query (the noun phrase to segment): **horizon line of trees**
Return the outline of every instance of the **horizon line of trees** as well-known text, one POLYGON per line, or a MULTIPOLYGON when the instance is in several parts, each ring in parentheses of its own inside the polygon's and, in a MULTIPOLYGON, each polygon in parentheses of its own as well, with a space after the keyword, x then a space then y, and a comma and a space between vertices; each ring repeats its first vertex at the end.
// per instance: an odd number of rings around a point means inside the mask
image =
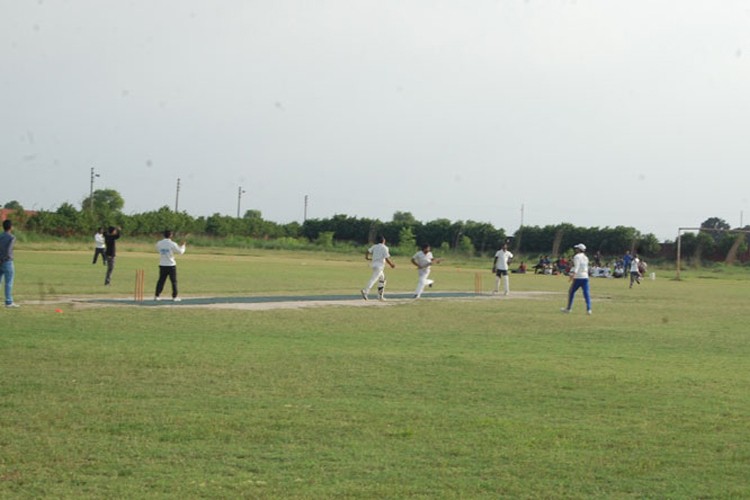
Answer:
MULTIPOLYGON (((29 215, 17 201, 7 202, 3 208, 13 210, 16 224, 29 231, 60 237, 92 235, 98 227, 120 226, 125 234, 146 236, 157 235, 167 228, 183 234, 204 235, 217 238, 240 237, 265 240, 287 238, 332 246, 338 243, 363 246, 371 244, 377 235, 383 235, 391 246, 408 249, 427 243, 438 249, 462 252, 467 255, 484 255, 493 253, 506 241, 515 252, 525 254, 544 254, 556 256, 568 253, 574 244, 584 241, 590 254, 599 252, 603 255, 620 255, 628 250, 650 257, 659 256, 662 246, 653 234, 643 234, 634 227, 581 227, 566 223, 543 226, 523 226, 511 235, 489 223, 441 218, 426 222, 417 221, 410 212, 396 212, 390 221, 352 217, 340 213, 328 218, 281 224, 263 219, 260 210, 247 210, 242 218, 217 214, 195 217, 183 212, 175 212, 167 206, 148 212, 129 215, 123 213, 124 200, 114 189, 96 190, 82 201, 80 210, 70 203, 63 203, 54 211, 39 211, 29 215)), ((686 258, 721 260, 725 256, 746 254, 748 249, 748 233, 735 234, 724 220, 712 217, 702 223, 700 232, 682 234, 681 253, 686 258)))

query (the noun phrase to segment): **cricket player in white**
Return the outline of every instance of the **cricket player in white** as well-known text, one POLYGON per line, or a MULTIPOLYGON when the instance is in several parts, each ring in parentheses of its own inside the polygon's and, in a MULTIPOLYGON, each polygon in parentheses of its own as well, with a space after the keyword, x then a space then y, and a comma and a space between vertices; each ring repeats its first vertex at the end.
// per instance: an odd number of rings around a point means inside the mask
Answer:
POLYGON ((368 300, 369 292, 377 280, 378 284, 378 300, 385 301, 384 290, 386 283, 384 269, 386 262, 391 268, 395 268, 395 264, 391 261, 389 250, 385 244, 386 240, 383 236, 377 236, 377 243, 369 248, 365 254, 365 260, 372 260, 372 275, 365 288, 361 289, 361 294, 364 300, 368 300))
POLYGON ((637 254, 635 254, 631 261, 630 268, 630 281, 629 288, 632 288, 634 282, 640 283, 641 272, 640 271, 640 264, 641 262, 637 254))
POLYGON ((429 244, 425 244, 419 252, 418 252, 412 257, 411 262, 417 267, 418 273, 418 282, 414 297, 416 299, 420 298, 423 291, 426 286, 431 286, 435 281, 428 278, 431 271, 431 267, 433 263, 438 264, 440 260, 434 258, 429 244))
POLYGON ((175 253, 182 255, 186 249, 186 243, 183 242, 179 245, 172 240, 173 233, 170 229, 163 232, 164 238, 156 244, 156 249, 160 254, 159 277, 156 287, 154 300, 161 300, 160 297, 167 279, 169 277, 172 287, 172 297, 173 301, 178 302, 181 300, 178 295, 177 278, 176 262, 174 257, 175 253))
POLYGON ((499 293, 499 287, 501 279, 502 279, 504 286, 504 295, 509 295, 509 284, 508 265, 513 257, 513 255, 508 249, 507 243, 504 243, 499 251, 497 251, 494 258, 492 270, 496 275, 494 293, 499 293))

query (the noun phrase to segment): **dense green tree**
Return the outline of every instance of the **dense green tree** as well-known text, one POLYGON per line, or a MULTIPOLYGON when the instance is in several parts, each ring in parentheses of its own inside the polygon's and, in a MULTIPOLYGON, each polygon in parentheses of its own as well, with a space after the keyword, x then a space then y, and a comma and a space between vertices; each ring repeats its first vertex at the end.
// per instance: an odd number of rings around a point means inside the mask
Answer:
POLYGON ((213 215, 209 216, 206 220, 205 230, 207 235, 218 237, 224 237, 232 235, 237 235, 241 234, 237 227, 237 219, 234 217, 225 216, 215 212, 213 215))
POLYGON ((87 214, 82 218, 88 226, 96 225, 96 221, 111 221, 118 220, 122 221, 121 215, 121 211, 124 205, 124 201, 121 195, 115 189, 104 189, 100 190, 95 190, 92 195, 85 198, 81 203, 82 213, 87 214))
POLYGON ((48 221, 50 233, 59 236, 70 236, 79 233, 81 226, 81 214, 72 204, 65 202, 54 212, 54 216, 50 217, 48 221))
POLYGON ((726 231, 732 227, 723 219, 716 217, 710 217, 701 223, 700 227, 702 232, 709 234, 718 245, 727 235, 726 231))
POLYGON ((471 221, 467 221, 463 228, 463 234, 470 238, 476 250, 480 254, 493 253, 505 242, 506 238, 505 232, 501 229, 497 229, 492 225, 488 223, 483 223, 471 221))
POLYGON ((205 233, 205 223, 203 219, 196 219, 183 212, 174 212, 167 206, 162 206, 158 211, 147 212, 126 217, 124 223, 120 224, 129 234, 157 235, 166 229, 170 229, 178 233, 205 233))
POLYGON ((716 250, 718 254, 714 257, 717 259, 723 255, 725 262, 732 263, 736 260, 737 255, 741 254, 747 251, 748 246, 747 241, 746 234, 738 232, 728 232, 717 244, 716 250))
POLYGON ((12 212, 11 216, 15 226, 18 227, 25 224, 29 217, 23 206, 17 200, 13 200, 6 203, 3 208, 12 212))
POLYGON ((690 258, 694 255, 698 245, 697 234, 692 232, 682 233, 679 237, 680 255, 680 259, 686 260, 690 258))
POLYGON ((471 238, 466 235, 462 235, 459 240, 456 246, 456 250, 462 254, 468 256, 472 256, 475 254, 476 250, 471 238))
POLYGON ((394 213, 392 218, 392 222, 399 224, 403 226, 412 226, 417 224, 417 221, 411 212, 404 212, 398 211, 394 213))
POLYGON ((334 243, 334 233, 329 231, 320 232, 314 243, 320 246, 326 248, 332 248, 334 243))
POLYGON ((322 219, 306 219, 301 226, 300 230, 300 234, 309 241, 314 241, 318 236, 324 229, 327 221, 322 219))
POLYGON ((701 262, 704 257, 713 257, 717 244, 711 234, 710 234, 701 230, 696 237, 696 245, 693 256, 696 262, 701 262))
MULTIPOLYGON (((492 224, 473 221, 453 221, 443 218, 424 223, 416 220, 410 212, 395 212, 392 221, 387 222, 338 214, 328 219, 309 219, 300 224, 296 222, 282 225, 263 219, 260 210, 247 210, 241 219, 216 213, 208 217, 193 217, 184 212, 176 214, 166 205, 155 211, 131 215, 121 213, 124 202, 115 190, 97 190, 93 198, 84 200, 83 209, 79 211, 69 203, 64 203, 55 212, 39 211, 29 221, 26 227, 37 232, 59 235, 88 235, 96 226, 120 225, 127 234, 142 235, 157 235, 167 227, 179 233, 202 234, 219 238, 229 237, 263 239, 304 238, 308 241, 326 245, 344 242, 359 245, 371 244, 379 233, 385 236, 390 245, 400 251, 410 251, 421 244, 428 243, 443 252, 456 251, 482 255, 494 252, 507 238, 505 230, 495 228, 492 224), (92 214, 85 206, 92 201, 100 213, 92 214)), ((525 226, 516 231, 514 249, 520 254, 569 254, 573 244, 584 242, 591 253, 599 251, 607 257, 619 256, 630 248, 646 256, 659 255, 660 244, 653 234, 643 235, 633 227, 581 227, 566 223, 541 227, 525 226)), ((728 251, 744 252, 750 237, 736 248, 731 247, 736 239, 724 220, 709 217, 702 225, 703 229, 697 234, 688 233, 682 236, 682 257, 722 259, 728 251)), ((17 202, 7 202, 6 207, 19 208, 17 202)))
POLYGON ((524 253, 537 252, 542 253, 551 251, 551 241, 548 242, 544 236, 544 230, 538 226, 523 226, 518 229, 514 235, 514 240, 518 243, 515 247, 518 252, 524 253))
POLYGON ((661 251, 661 245, 655 235, 651 234, 646 235, 641 237, 638 244, 638 252, 645 256, 653 256, 658 255, 661 251))
POLYGON ((341 214, 336 214, 330 221, 328 231, 334 231, 335 239, 339 241, 345 241, 360 244, 366 244, 373 240, 380 224, 381 225, 379 221, 372 219, 359 219, 341 214))
POLYGON ((18 212, 24 211, 24 207, 16 200, 12 200, 4 204, 3 208, 5 209, 12 210, 18 212))
POLYGON ((406 226, 402 227, 398 237, 398 245, 399 249, 405 252, 409 252, 416 248, 416 238, 411 228, 406 226))
POLYGON ((415 234, 418 246, 427 243, 434 247, 440 247, 445 241, 452 249, 453 247, 452 243, 454 240, 452 230, 453 225, 450 220, 442 218, 425 223, 415 234))

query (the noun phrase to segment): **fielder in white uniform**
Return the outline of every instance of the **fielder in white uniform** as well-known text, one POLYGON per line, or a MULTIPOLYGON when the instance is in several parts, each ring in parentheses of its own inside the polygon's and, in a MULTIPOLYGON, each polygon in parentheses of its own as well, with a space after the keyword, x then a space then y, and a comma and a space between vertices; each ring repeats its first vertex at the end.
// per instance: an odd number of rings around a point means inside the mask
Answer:
POLYGON ((423 291, 426 286, 431 286, 435 281, 428 278, 431 271, 431 266, 440 262, 440 259, 434 258, 429 244, 425 244, 419 252, 418 252, 412 257, 411 262, 417 267, 418 273, 418 283, 415 292, 414 298, 416 299, 420 298, 423 291))
POLYGON ((391 261, 389 250, 385 244, 386 240, 383 236, 376 237, 377 243, 369 248, 365 254, 365 258, 372 261, 372 275, 365 288, 361 289, 361 294, 364 300, 368 300, 369 292, 376 282, 378 282, 378 300, 385 301, 384 290, 386 283, 386 279, 384 273, 384 269, 386 262, 391 268, 395 268, 395 264, 391 261))
POLYGON ((106 247, 103 228, 99 227, 96 234, 94 235, 95 247, 95 251, 92 264, 96 264, 99 254, 102 258, 102 262, 106 267, 106 256, 105 251, 106 247))
POLYGON ((154 300, 161 300, 160 296, 164 288, 167 278, 169 278, 172 288, 172 297, 173 301, 178 302, 181 300, 178 295, 177 273, 175 257, 174 259, 175 254, 183 255, 187 247, 185 242, 178 244, 171 240, 173 233, 170 229, 163 232, 164 238, 156 244, 156 249, 160 255, 159 276, 156 287, 154 300))
POLYGON ((629 287, 632 288, 634 282, 640 283, 641 274, 640 269, 640 265, 641 261, 636 253, 631 261, 630 268, 630 282, 629 287))
POLYGON ((502 279, 504 286, 504 295, 509 295, 509 278, 508 271, 509 273, 508 265, 513 257, 513 255, 508 249, 507 243, 503 243, 501 249, 496 252, 493 263, 492 272, 496 275, 494 293, 499 293, 499 287, 501 279, 502 279))

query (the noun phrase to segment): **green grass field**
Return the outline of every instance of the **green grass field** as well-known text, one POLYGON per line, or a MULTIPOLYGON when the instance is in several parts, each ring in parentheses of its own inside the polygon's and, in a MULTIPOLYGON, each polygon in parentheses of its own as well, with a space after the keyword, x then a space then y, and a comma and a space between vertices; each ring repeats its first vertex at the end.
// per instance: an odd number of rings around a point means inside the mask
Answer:
MULTIPOLYGON (((586 316, 580 295, 570 316, 559 313, 567 286, 564 277, 511 276, 512 292, 551 291, 528 298, 429 299, 395 303, 261 311, 223 310, 181 307, 97 306, 67 299, 132 297, 135 269, 146 269, 146 298, 151 296, 158 260, 146 246, 120 253, 112 287, 103 287, 104 268, 90 265, 90 251, 17 249, 15 296, 22 308, 0 312, 0 498, 750 498, 750 348, 747 335, 749 280, 744 270, 684 271, 678 283, 672 270, 655 269, 658 277, 630 290, 624 280, 593 279, 594 316, 586 316)), ((362 256, 256 251, 241 255, 190 253, 178 261, 182 296, 358 293, 370 274, 362 256)), ((474 291, 474 272, 483 272, 485 292, 491 287, 490 262, 456 266, 448 261, 433 270, 437 290, 474 291)), ((388 273, 389 291, 412 291, 417 275, 405 259, 397 259, 397 268, 388 273)))

